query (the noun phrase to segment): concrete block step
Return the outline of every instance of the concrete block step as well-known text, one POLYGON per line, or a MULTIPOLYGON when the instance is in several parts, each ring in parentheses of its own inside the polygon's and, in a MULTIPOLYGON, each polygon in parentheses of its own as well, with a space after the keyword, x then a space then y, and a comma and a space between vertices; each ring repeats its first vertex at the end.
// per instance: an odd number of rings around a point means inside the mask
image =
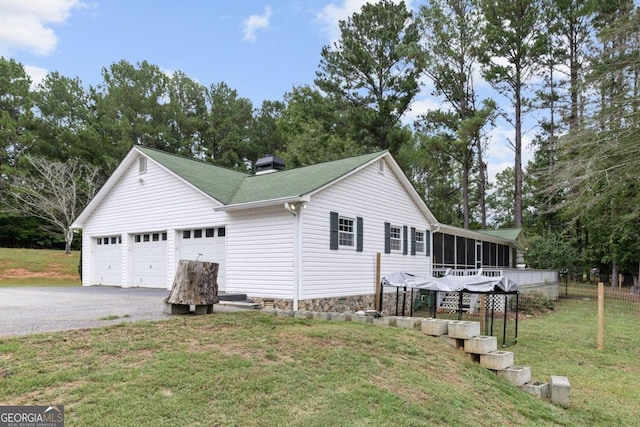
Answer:
POLYGON ((234 293, 219 293, 217 298, 221 301, 245 301, 247 300, 247 296, 246 294, 234 293))
POLYGON ((262 309, 262 304, 246 300, 243 301, 239 300, 224 300, 220 299, 218 305, 229 307, 239 308, 246 309, 262 309))

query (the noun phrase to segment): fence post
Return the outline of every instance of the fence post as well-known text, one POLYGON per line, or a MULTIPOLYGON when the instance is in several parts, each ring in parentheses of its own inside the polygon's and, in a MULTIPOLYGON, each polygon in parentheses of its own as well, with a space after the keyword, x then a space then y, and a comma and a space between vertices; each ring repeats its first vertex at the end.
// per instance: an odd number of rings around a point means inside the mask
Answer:
POLYGON ((382 312, 382 301, 381 278, 381 255, 378 251, 376 254, 376 272, 375 297, 375 308, 377 312, 382 312))
POLYGON ((480 297, 480 328, 482 332, 482 333, 486 335, 485 325, 486 309, 486 294, 481 294, 480 297))
POLYGON ((598 286, 598 326, 597 347, 598 351, 603 349, 604 329, 604 283, 599 281, 598 286))

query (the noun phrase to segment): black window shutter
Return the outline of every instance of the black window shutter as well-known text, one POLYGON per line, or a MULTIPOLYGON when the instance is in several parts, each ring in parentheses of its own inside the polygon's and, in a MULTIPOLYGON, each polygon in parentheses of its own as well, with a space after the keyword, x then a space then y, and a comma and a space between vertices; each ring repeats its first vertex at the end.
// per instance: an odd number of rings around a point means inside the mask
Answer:
POLYGON ((431 235, 430 230, 426 230, 425 233, 425 244, 426 256, 430 256, 431 242, 431 235))
POLYGON ((357 217, 357 234, 356 239, 357 237, 356 248, 357 252, 362 252, 363 250, 363 218, 361 217, 357 217))
POLYGON ((408 253, 408 228, 407 226, 403 226, 403 255, 407 255, 408 253))
POLYGON ((385 250, 385 253, 388 254, 391 252, 390 241, 390 225, 389 221, 384 223, 385 228, 384 232, 385 238, 384 246, 385 250))
POLYGON ((338 212, 330 212, 330 250, 337 250, 338 248, 339 217, 338 212))
POLYGON ((416 255, 416 231, 415 227, 411 227, 411 255, 416 255))

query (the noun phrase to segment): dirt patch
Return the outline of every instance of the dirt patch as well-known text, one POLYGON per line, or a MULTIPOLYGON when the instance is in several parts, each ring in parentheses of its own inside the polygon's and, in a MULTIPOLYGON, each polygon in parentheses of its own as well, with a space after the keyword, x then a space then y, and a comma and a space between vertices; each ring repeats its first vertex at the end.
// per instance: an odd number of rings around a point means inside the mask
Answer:
POLYGON ((78 279, 79 276, 76 274, 66 274, 59 271, 55 271, 55 266, 52 270, 45 272, 34 272, 23 268, 19 268, 7 269, 0 273, 0 279, 30 278, 41 278, 64 279, 78 279))

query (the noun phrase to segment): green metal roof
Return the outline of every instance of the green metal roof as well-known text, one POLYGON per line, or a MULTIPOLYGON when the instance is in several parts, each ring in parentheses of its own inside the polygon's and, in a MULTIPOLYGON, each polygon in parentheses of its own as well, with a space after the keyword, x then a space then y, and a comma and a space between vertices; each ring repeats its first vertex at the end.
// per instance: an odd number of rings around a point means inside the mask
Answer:
POLYGON ((477 232, 491 236, 498 237, 504 239, 513 241, 517 241, 518 238, 522 232, 522 228, 515 228, 511 229, 494 229, 474 230, 477 232))
POLYGON ((216 166, 200 161, 185 158, 145 147, 137 146, 136 148, 152 159, 215 199, 224 204, 228 204, 235 192, 247 175, 243 173, 216 166))
POLYGON ((143 147, 137 146, 139 150, 152 159, 215 199, 226 205, 256 202, 305 195, 326 185, 378 157, 385 152, 379 152, 288 170, 258 175, 250 175, 199 161, 186 158, 143 147))

